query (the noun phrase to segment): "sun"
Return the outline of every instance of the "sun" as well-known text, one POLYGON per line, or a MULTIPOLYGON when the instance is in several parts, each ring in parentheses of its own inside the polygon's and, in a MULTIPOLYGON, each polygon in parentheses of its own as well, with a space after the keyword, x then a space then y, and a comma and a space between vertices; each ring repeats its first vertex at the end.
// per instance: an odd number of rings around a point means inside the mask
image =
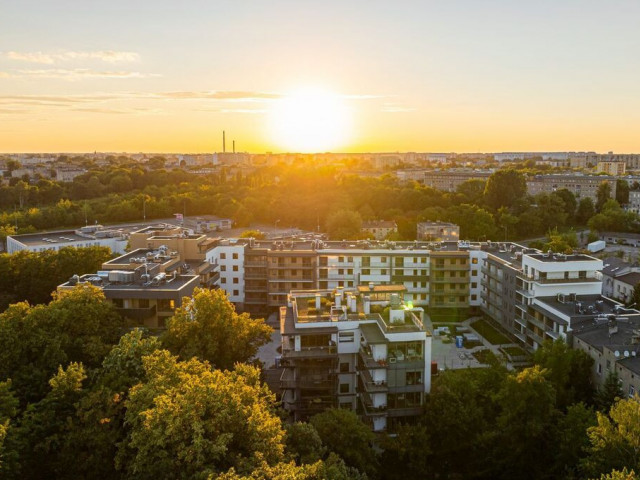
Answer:
POLYGON ((304 153, 325 152, 345 145, 349 139, 351 123, 351 116, 342 96, 327 91, 316 89, 305 89, 286 95, 275 102, 271 111, 269 124, 273 141, 282 147, 291 151, 304 153))

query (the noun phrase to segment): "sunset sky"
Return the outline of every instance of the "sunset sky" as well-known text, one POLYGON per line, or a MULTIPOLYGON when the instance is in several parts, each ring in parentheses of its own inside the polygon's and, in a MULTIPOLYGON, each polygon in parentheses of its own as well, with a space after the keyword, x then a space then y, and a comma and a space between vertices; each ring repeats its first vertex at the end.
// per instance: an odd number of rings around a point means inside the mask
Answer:
POLYGON ((304 150, 355 151, 527 151, 580 150, 640 152, 640 3, 636 1, 543 0, 533 1, 360 1, 250 0, 168 1, 111 0, 107 2, 0 0, 0 152, 90 151, 207 152, 221 150, 221 131, 226 129, 228 142, 235 138, 239 150, 252 152, 304 150))

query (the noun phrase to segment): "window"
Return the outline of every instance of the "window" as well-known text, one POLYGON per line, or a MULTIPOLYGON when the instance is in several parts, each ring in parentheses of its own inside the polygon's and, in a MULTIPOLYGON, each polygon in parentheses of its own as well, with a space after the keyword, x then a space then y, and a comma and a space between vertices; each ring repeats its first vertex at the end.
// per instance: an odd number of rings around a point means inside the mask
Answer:
POLYGON ((629 397, 633 397, 633 396, 635 392, 635 387, 632 385, 630 385, 629 388, 629 397))
POLYGON ((352 256, 348 256, 350 257, 347 257, 347 261, 350 263, 354 262, 353 261, 353 257, 352 256))
POLYGON ((239 279, 236 277, 233 278, 233 283, 236 284, 240 283, 239 282, 239 279))
POLYGON ((347 373, 349 372, 349 368, 350 366, 348 362, 341 362, 340 365, 340 369, 339 369, 341 373, 347 373))
POLYGON ((353 275, 353 269, 347 269, 347 274, 349 275, 353 275))
POLYGON ((338 269, 338 274, 340 275, 344 275, 344 269, 338 269))
POLYGON ((226 253, 220 253, 220 259, 226 259, 226 253))
POLYGON ((421 263, 426 263, 427 258, 426 257, 422 257, 421 259, 421 263))
POLYGON ((238 296, 239 295, 239 291, 237 290, 233 290, 233 294, 234 296, 238 296))
POLYGON ((138 308, 148 308, 149 306, 149 300, 147 299, 139 299, 138 302, 138 308))
POLYGON ((363 269, 362 271, 362 275, 370 275, 370 269, 363 269))
POLYGON ((477 295, 473 294, 472 296, 471 294, 471 300, 473 301, 477 300, 477 295))
POLYGON ((381 269, 381 275, 387 275, 387 270, 385 269, 381 269))
POLYGON ((232 259, 237 260, 238 258, 238 253, 233 253, 232 255, 232 259))
POLYGON ((339 263, 343 263, 344 262, 344 258, 345 257, 342 256, 338 257, 338 261, 339 263))
POLYGON ((471 288, 477 288, 477 282, 472 282, 471 284, 471 288))
POLYGON ((226 272, 226 265, 221 265, 221 267, 220 267, 222 272, 226 272))
POLYGON ((602 364, 599 363, 597 369, 598 376, 599 375, 603 374, 602 373, 602 364))
POLYGON ((381 263, 386 263, 387 261, 387 257, 381 257, 381 263))
POLYGON ((351 392, 350 391, 350 385, 347 383, 343 383, 345 384, 340 384, 339 388, 339 392, 342 394, 351 392))
POLYGON ((352 343, 355 341, 354 338, 354 332, 350 331, 352 332, 339 332, 339 342, 342 343, 352 343))
POLYGON ((479 258, 476 257, 472 258, 472 264, 478 264, 478 259, 479 258))
POLYGON ((477 276, 478 272, 477 270, 471 270, 471 275, 473 276, 477 276))
POLYGON ((228 283, 227 282, 227 279, 224 277, 221 278, 221 283, 224 284, 228 283))
POLYGON ((233 265, 232 270, 235 272, 239 271, 238 270, 238 265, 233 265))
POLYGON ((354 286, 354 282, 352 281, 348 281, 347 284, 348 287, 352 287, 354 286))

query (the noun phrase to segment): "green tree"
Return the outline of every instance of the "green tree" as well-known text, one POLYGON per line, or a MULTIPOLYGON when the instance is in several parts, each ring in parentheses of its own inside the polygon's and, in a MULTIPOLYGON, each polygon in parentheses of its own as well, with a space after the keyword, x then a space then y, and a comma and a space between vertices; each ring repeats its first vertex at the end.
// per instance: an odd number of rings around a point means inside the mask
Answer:
POLYGON ((568 219, 572 221, 574 218, 578 205, 577 199, 573 193, 569 189, 563 188, 551 193, 558 197, 563 201, 564 207, 564 211, 568 219))
POLYGON ((623 397, 623 393, 620 386, 620 379, 615 369, 608 373, 604 383, 598 390, 595 396, 595 403, 599 410, 606 413, 615 403, 619 399, 623 397))
POLYGON ((465 197, 464 203, 474 204, 477 205, 481 205, 483 201, 486 184, 487 183, 485 180, 477 179, 470 179, 462 183, 457 187, 456 191, 465 197))
POLYGON ((591 198, 587 197, 580 200, 576 213, 576 219, 579 224, 582 225, 586 224, 589 219, 595 215, 595 207, 593 202, 591 198))
POLYGON ((244 475, 257 468, 264 459, 270 466, 284 460, 284 432, 279 419, 274 412, 275 398, 259 379, 259 369, 240 364, 233 372, 214 370, 207 364, 194 359, 182 363, 166 351, 157 351, 143 358, 146 381, 133 387, 126 402, 125 421, 129 429, 126 439, 118 446, 117 465, 124 473, 125 478, 147 479, 164 478, 204 478, 208 475, 216 475, 234 468, 244 475))
POLYGON ((611 197, 611 186, 609 182, 605 180, 605 181, 601 182, 597 190, 596 211, 600 212, 605 204, 611 197))
POLYGON ((261 319, 252 318, 246 313, 238 314, 223 290, 198 289, 194 291, 192 299, 176 311, 162 337, 162 344, 175 354, 184 359, 197 358, 208 361, 218 369, 232 369, 235 363, 250 361, 255 355, 259 347, 265 344, 271 339, 272 329, 261 319))
POLYGON ((502 388, 498 393, 497 401, 501 408, 501 414, 497 417, 493 443, 494 451, 492 460, 495 470, 493 475, 498 478, 538 479, 547 476, 552 465, 555 448, 554 426, 558 417, 555 407, 555 394, 552 384, 545 379, 546 372, 537 365, 514 375, 508 376, 502 388))
MULTIPOLYGON (((602 474, 599 478, 599 480, 637 480, 640 478, 636 475, 634 470, 629 471, 626 467, 621 470, 613 470, 607 474, 602 474)), ((592 480, 597 480, 596 478, 592 480)))
POLYGON ((611 408, 608 415, 597 412, 597 424, 587 430, 590 441, 589 454, 583 463, 584 471, 592 477, 615 469, 620 470, 626 467, 640 472, 640 398, 636 395, 635 397, 617 401, 611 408))
POLYGON ((586 457, 589 444, 589 438, 587 434, 588 429, 596 424, 596 415, 594 411, 583 403, 578 403, 568 407, 565 415, 559 417, 555 430, 556 441, 557 449, 554 455, 554 476, 557 478, 579 478, 579 466, 581 461, 586 457))
POLYGON ((17 231, 17 230, 15 226, 11 225, 0 225, 0 245, 2 248, 6 248, 6 240, 8 236, 16 235, 17 231))
POLYGON ((622 179, 618 179, 616 182, 616 194, 615 198, 617 202, 621 205, 625 205, 629 203, 629 194, 630 188, 629 184, 626 180, 622 179))
POLYGON ((489 206, 496 210, 502 207, 510 207, 519 199, 525 196, 527 191, 526 180, 523 174, 515 170, 498 170, 491 175, 487 181, 485 192, 485 200, 489 206))
POLYGON ((296 422, 286 426, 286 452, 295 460, 298 465, 303 464, 310 464, 319 460, 324 456, 325 450, 322 444, 322 441, 315 427, 309 423, 300 422, 296 422))
POLYGON ((70 292, 55 297, 51 304, 32 307, 24 303, 12 305, 0 316, 0 379, 11 378, 16 394, 23 402, 40 400, 46 393, 47 381, 60 365, 65 365, 71 362, 81 362, 88 367, 98 367, 111 348, 119 339, 125 324, 111 303, 106 300, 102 291, 94 287, 80 286, 70 292))
POLYGON ((593 364, 593 359, 586 353, 580 350, 570 348, 562 339, 554 341, 547 341, 534 353, 533 362, 546 370, 546 379, 554 386, 556 394, 556 407, 564 411, 571 405, 581 402, 591 403, 594 395, 594 389, 591 378, 591 371, 593 364))
POLYGON ((344 409, 330 409, 311 417, 310 422, 316 429, 324 445, 331 451, 339 455, 350 466, 369 475, 374 475, 377 469, 377 457, 372 445, 374 437, 370 428, 363 423, 354 412, 344 409))
POLYGON ((359 213, 355 211, 342 209, 335 212, 330 215, 327 220, 327 231, 330 238, 334 240, 353 239, 360 238, 362 235, 361 229, 362 225, 362 220, 359 213))

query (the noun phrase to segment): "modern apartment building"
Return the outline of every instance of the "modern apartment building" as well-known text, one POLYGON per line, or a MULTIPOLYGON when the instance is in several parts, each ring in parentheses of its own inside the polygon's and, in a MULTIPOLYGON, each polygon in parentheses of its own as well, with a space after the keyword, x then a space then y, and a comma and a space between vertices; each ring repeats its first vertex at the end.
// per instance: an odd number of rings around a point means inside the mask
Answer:
POLYGON ((78 248, 82 247, 103 246, 110 248, 113 253, 124 253, 127 243, 126 234, 115 228, 105 228, 99 225, 92 225, 73 230, 56 231, 30 234, 12 235, 7 237, 7 252, 11 254, 23 250, 28 250, 34 252, 41 252, 47 250, 58 250, 65 247, 73 247, 78 248))
POLYGON ((389 235, 393 233, 397 233, 397 225, 395 221, 375 220, 371 221, 366 221, 362 223, 361 231, 370 234, 374 239, 378 240, 382 240, 386 239, 389 235))
POLYGON ((143 326, 154 329, 165 327, 167 319, 173 315, 175 309, 181 306, 182 298, 191 296, 194 290, 200 283, 200 277, 189 270, 176 251, 172 251, 165 247, 155 249, 138 249, 122 256, 103 263, 102 270, 92 274, 76 275, 58 287, 59 293, 76 287, 76 285, 85 283, 94 285, 102 289, 106 298, 114 304, 121 315, 130 320, 132 325, 143 326))
POLYGON ((358 288, 339 288, 328 290, 293 291, 288 295, 287 304, 280 308, 280 328, 282 336, 282 364, 284 368, 281 379, 282 399, 284 407, 295 420, 303 420, 328 408, 346 408, 356 411, 376 432, 393 431, 398 424, 421 413, 425 394, 430 392, 431 374, 431 334, 425 328, 423 322, 423 309, 403 300, 405 288, 401 285, 376 285, 372 283, 358 288))

